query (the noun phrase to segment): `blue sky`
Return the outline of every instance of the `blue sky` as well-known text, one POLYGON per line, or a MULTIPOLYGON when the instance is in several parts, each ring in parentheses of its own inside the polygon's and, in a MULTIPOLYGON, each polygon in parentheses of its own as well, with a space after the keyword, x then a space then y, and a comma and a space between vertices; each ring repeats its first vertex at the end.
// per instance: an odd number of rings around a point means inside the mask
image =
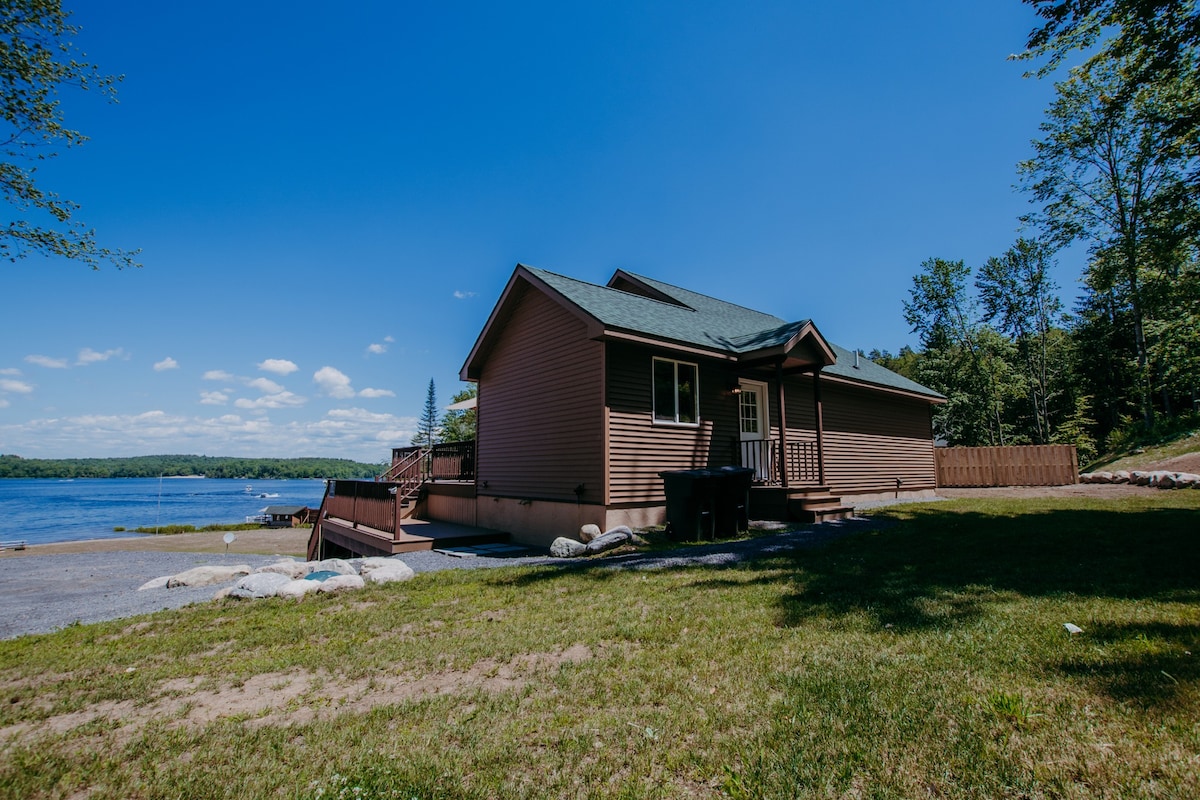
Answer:
MULTIPOLYGON (((846 347, 897 349, 916 342, 903 320, 902 303, 921 262, 934 255, 978 264, 1012 244, 1028 199, 1012 187, 1053 89, 1009 60, 1037 20, 1018 0, 831 3, 316 3, 66 1, 82 31, 76 43, 107 72, 125 75, 116 106, 77 92, 62 96, 68 122, 92 138, 41 168, 41 184, 82 205, 79 215, 108 247, 141 248, 142 269, 118 271, 31 258, 5 268, 5 332, 0 342, 0 453, 49 458, 175 453, 257 456, 331 456, 378 462, 411 437, 431 377, 443 406, 460 386, 457 373, 516 262, 602 284, 619 267, 790 319, 813 318, 826 337, 846 347)), ((1073 297, 1075 268, 1064 264, 1057 279, 1073 297)))

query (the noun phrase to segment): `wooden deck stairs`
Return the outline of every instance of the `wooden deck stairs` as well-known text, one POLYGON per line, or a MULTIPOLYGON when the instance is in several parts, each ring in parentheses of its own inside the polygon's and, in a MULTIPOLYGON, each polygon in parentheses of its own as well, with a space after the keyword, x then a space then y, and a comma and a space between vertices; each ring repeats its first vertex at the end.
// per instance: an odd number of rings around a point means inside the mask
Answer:
POLYGON ((786 488, 775 486, 753 486, 750 493, 750 518, 755 519, 792 520, 808 523, 818 523, 843 519, 853 515, 854 507, 843 504, 840 496, 832 494, 828 485, 807 485, 802 487, 786 488))

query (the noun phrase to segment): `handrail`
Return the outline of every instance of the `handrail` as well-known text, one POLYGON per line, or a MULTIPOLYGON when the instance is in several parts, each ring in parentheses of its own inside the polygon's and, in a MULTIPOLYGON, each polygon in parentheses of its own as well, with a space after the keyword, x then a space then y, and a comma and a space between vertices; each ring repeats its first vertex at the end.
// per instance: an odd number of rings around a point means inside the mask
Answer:
POLYGON ((376 477, 375 481, 384 482, 395 482, 399 478, 408 474, 415 466, 420 468, 429 452, 426 448, 417 447, 412 449, 405 456, 398 461, 394 461, 388 470, 376 477))

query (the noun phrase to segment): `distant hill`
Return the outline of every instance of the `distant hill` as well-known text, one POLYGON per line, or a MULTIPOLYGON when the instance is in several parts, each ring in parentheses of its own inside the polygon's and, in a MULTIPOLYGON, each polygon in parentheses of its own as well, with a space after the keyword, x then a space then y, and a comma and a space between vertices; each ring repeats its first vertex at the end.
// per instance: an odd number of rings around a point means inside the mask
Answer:
POLYGON ((259 479, 288 478, 330 478, 347 479, 372 477, 382 471, 381 466, 342 459, 318 458, 294 458, 288 459, 217 457, 189 455, 158 455, 121 458, 47 459, 27 459, 14 455, 0 455, 0 478, 140 478, 165 476, 202 475, 209 478, 259 479))

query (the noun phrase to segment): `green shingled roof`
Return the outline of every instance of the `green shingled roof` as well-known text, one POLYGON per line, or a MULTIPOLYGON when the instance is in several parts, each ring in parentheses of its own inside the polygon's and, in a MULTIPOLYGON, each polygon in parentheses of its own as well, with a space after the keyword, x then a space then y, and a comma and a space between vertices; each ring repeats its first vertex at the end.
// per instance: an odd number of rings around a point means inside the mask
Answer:
MULTIPOLYGON (((614 329, 737 355, 784 344, 810 321, 789 322, 773 316, 632 273, 626 274, 681 304, 677 305, 621 290, 589 283, 543 270, 522 265, 530 273, 608 329, 614 329)), ((838 362, 824 368, 822 373, 861 382, 937 398, 942 395, 862 357, 856 368, 854 352, 830 343, 838 362)))

